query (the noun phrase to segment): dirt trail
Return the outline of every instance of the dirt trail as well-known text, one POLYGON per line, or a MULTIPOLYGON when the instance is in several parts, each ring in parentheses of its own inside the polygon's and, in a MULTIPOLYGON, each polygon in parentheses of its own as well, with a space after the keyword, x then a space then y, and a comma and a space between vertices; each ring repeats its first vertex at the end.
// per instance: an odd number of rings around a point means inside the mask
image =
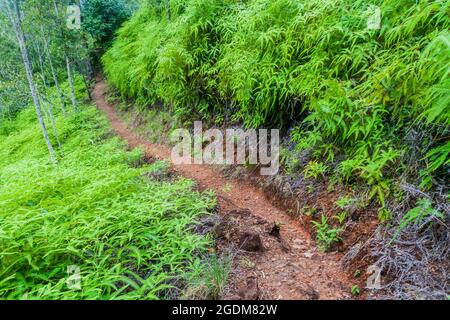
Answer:
MULTIPOLYGON (((210 166, 202 165, 175 165, 172 169, 185 177, 196 180, 201 189, 211 189, 216 193, 221 214, 234 210, 234 214, 241 215, 238 220, 245 222, 247 218, 253 221, 254 227, 250 221, 247 226, 249 231, 258 224, 270 228, 276 222, 281 222, 281 241, 270 236, 261 237, 264 247, 264 252, 250 254, 236 263, 236 267, 230 276, 230 283, 224 298, 234 298, 241 297, 267 299, 346 299, 351 298, 350 291, 350 282, 345 273, 341 270, 339 260, 341 256, 337 253, 322 253, 318 251, 308 233, 301 227, 299 223, 291 218, 283 211, 271 204, 262 191, 246 182, 228 179, 224 177, 210 166)), ((130 148, 140 147, 144 149, 148 157, 170 160, 170 150, 168 146, 152 144, 131 131, 121 120, 112 106, 106 102, 105 97, 107 86, 103 80, 98 80, 91 95, 99 108, 105 112, 111 123, 113 130, 122 138, 127 141, 130 148)))

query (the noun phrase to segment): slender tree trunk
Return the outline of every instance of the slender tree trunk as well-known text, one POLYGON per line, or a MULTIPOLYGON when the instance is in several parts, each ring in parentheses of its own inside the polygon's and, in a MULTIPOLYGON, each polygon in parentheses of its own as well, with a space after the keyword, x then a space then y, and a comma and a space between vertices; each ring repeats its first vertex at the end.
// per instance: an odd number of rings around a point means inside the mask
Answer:
MULTIPOLYGON (((66 64, 67 71, 71 94, 71 99, 73 107, 76 112, 77 109, 77 102, 76 100, 74 87, 72 73, 69 58, 67 54, 67 50, 64 45, 64 49, 66 64)), ((58 5, 56 0, 53 1, 54 6, 54 10, 58 21, 58 25, 60 22, 60 17, 59 12, 58 5)))
POLYGON ((46 88, 47 84, 47 78, 46 80, 44 69, 45 71, 44 61, 40 46, 39 45, 38 41, 34 41, 33 43, 35 48, 35 50, 38 56, 39 70, 40 68, 41 77, 46 88))
POLYGON ((52 107, 51 103, 46 102, 48 103, 43 102, 42 104, 44 107, 45 109, 45 104, 47 104, 47 109, 51 123, 54 135, 57 141, 59 149, 63 150, 62 149, 62 145, 60 141, 54 116, 53 115, 52 107))
POLYGON ((28 52, 26 45, 21 23, 20 11, 16 0, 11 0, 12 8, 10 7, 9 3, 6 4, 8 16, 14 29, 21 53, 32 97, 34 103, 37 116, 45 141, 47 145, 50 156, 52 162, 56 163, 56 159, 53 147, 49 138, 46 127, 44 121, 42 117, 41 108, 36 86, 33 79, 33 74, 28 52))
MULTIPOLYGON (((40 73, 39 75, 42 81, 44 89, 44 94, 46 94, 47 90, 47 80, 45 74, 44 62, 39 45, 39 43, 35 42, 34 43, 35 50, 38 56, 38 58, 40 73)), ((42 110, 44 114, 47 122, 49 118, 49 114, 45 107, 45 105, 40 99, 40 105, 42 106, 42 110)), ((37 86, 37 91, 39 91, 39 86, 38 88, 37 86)), ((38 98, 39 96, 39 92, 38 93, 38 98)))
POLYGON ((46 120, 48 122, 49 118, 49 116, 44 106, 40 103, 42 113, 45 119, 45 120, 43 119, 44 121, 44 125, 46 120))
MULTIPOLYGON (((60 150, 62 147, 57 129, 55 120, 53 114, 53 104, 47 99, 44 97, 48 96, 48 90, 47 83, 44 71, 44 61, 42 57, 40 55, 41 65, 40 63, 41 69, 41 74, 44 88, 44 92, 43 99, 41 99, 42 103, 41 103, 44 113, 46 113, 46 116, 47 122, 49 118, 50 119, 52 128, 60 150), (47 104, 47 108, 45 107, 47 104)), ((40 54, 40 49, 38 52, 39 56, 40 54)))
POLYGON ((85 87, 89 101, 92 101, 92 98, 90 90, 90 82, 88 76, 89 78, 88 72, 89 74, 88 65, 88 61, 83 61, 81 62, 77 62, 77 66, 78 70, 82 76, 85 87), (84 63, 84 67, 83 65, 84 63))
POLYGON ((56 0, 53 0, 54 7, 55 13, 59 20, 59 11, 58 7, 57 2, 56 0))
POLYGON ((70 87, 71 95, 71 99, 74 110, 75 111, 77 111, 77 103, 75 93, 73 80, 70 62, 68 57, 66 55, 66 61, 68 77, 70 87))
POLYGON ((47 58, 49 62, 50 67, 53 79, 57 92, 61 104, 61 108, 63 112, 64 114, 65 112, 65 104, 61 88, 60 89, 58 78, 55 71, 49 48, 48 47, 48 42, 46 38, 44 33, 43 32, 44 49, 46 53, 47 58))
POLYGON ((90 90, 89 80, 88 80, 86 75, 83 75, 83 80, 85 85, 86 91, 90 102, 91 100, 92 102, 92 98, 90 90))
POLYGON ((86 63, 87 64, 88 76, 88 80, 91 81, 95 78, 95 74, 94 70, 92 66, 91 60, 89 57, 86 63))

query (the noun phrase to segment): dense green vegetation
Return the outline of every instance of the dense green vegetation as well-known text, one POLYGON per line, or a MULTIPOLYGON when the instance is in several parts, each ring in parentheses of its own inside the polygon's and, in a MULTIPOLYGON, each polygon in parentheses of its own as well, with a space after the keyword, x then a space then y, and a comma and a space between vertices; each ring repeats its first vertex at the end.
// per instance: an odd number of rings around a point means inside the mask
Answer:
MULTIPOLYGON (((280 157, 282 168, 280 174, 262 181, 289 201, 300 195, 302 199, 287 212, 311 223, 317 246, 323 251, 333 250, 344 241, 354 242, 341 262, 348 266, 365 254, 364 263, 371 261, 389 278, 383 289, 388 297, 441 299, 448 294, 449 242, 450 118, 450 0, 91 0, 79 1, 81 27, 70 27, 67 8, 75 2, 68 0, 0 0, 0 227, 0 299, 128 299, 219 298, 232 264, 225 249, 218 258, 212 250, 213 238, 195 232, 199 220, 211 212, 216 202, 212 193, 195 191, 194 182, 173 176, 165 162, 145 163, 142 150, 127 151, 123 142, 113 135, 106 121, 89 102, 94 77, 101 75, 101 63, 111 88, 108 99, 117 100, 117 111, 141 134, 161 143, 176 127, 189 126, 193 120, 203 120, 213 127, 280 128, 283 136, 280 157), (73 272, 79 270, 80 284, 73 286, 73 272), (316 200, 325 194, 326 200, 326 208, 316 200)), ((241 174, 253 166, 233 168, 241 174)), ((359 295, 359 286, 353 286, 351 293, 359 295)))
MULTIPOLYGON (((151 103, 160 100, 181 115, 214 120, 218 124, 229 122, 240 122, 249 127, 272 126, 291 128, 291 138, 296 144, 295 152, 311 151, 310 164, 346 183, 359 181, 369 186, 368 196, 384 205, 393 188, 392 179, 403 174, 424 189, 443 184, 448 175, 450 144, 448 140, 450 117, 450 66, 449 1, 382 0, 378 1, 337 1, 321 0, 301 1, 279 0, 274 1, 258 0, 241 1, 213 0, 170 1, 170 7, 153 4, 145 6, 121 29, 113 46, 102 59, 109 81, 126 97, 137 98, 140 103, 151 103), (374 11, 373 4, 381 9, 381 29, 367 29, 368 18, 374 11)), ((287 158, 289 166, 298 159, 295 154, 287 158)))
MULTIPOLYGON (((55 118, 63 148, 59 152, 59 161, 56 166, 51 163, 32 108, 22 111, 16 120, 1 122, 0 139, 0 263, 0 298, 17 299, 146 299, 165 298, 174 286, 181 290, 186 282, 203 283, 198 279, 210 279, 205 271, 209 263, 201 263, 212 241, 207 237, 194 234, 189 228, 214 205, 214 199, 208 194, 201 194, 192 190, 193 182, 182 179, 171 180, 167 176, 167 164, 159 162, 148 165, 143 163, 141 150, 125 151, 124 143, 111 135, 105 118, 90 106, 83 106, 80 112, 55 118), (73 265, 80 267, 81 289, 69 288, 66 282, 69 276, 66 269, 73 265)), ((210 281, 211 290, 217 290, 210 281)))

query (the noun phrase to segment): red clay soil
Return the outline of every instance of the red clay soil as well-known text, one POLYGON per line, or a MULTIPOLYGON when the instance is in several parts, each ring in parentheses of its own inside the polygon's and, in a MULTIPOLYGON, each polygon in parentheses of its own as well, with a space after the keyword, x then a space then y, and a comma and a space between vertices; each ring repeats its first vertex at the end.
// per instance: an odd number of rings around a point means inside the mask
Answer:
MULTIPOLYGON (((322 253, 317 249, 306 230, 286 213, 273 205, 267 198, 262 190, 247 182, 227 179, 211 166, 203 165, 172 165, 172 170, 185 177, 196 181, 201 190, 213 190, 217 196, 219 212, 223 215, 232 212, 228 216, 247 227, 250 234, 260 228, 263 250, 246 255, 236 262, 230 275, 229 283, 222 298, 227 299, 347 299, 351 298, 350 290, 351 284, 345 272, 341 268, 340 263, 341 253, 322 253), (269 236, 270 229, 275 222, 282 223, 279 237, 269 236)), ((163 145, 152 144, 131 131, 118 116, 113 106, 106 102, 105 97, 107 90, 107 84, 102 80, 98 80, 93 90, 92 96, 99 109, 106 113, 111 123, 113 130, 133 148, 139 147, 144 149, 147 157, 163 159, 170 161, 170 147, 163 145)))

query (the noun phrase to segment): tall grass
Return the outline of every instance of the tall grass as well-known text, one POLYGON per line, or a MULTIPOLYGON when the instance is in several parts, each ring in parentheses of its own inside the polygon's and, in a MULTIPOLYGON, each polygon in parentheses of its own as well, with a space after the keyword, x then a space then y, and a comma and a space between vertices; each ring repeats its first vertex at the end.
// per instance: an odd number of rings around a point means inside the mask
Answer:
POLYGON ((113 46, 102 59, 108 79, 124 96, 137 98, 146 104, 161 100, 181 114, 199 118, 218 118, 241 123, 249 127, 267 126, 294 127, 293 135, 298 150, 311 149, 317 159, 333 162, 337 154, 344 155, 337 172, 341 180, 361 180, 371 186, 370 195, 383 205, 390 188, 389 177, 405 172, 421 172, 421 180, 415 181, 427 189, 440 182, 434 179, 447 171, 449 149, 448 138, 450 118, 449 98, 450 42, 449 0, 383 0, 361 1, 312 0, 308 1, 278 0, 273 1, 263 0, 234 1, 228 0, 170 1, 171 8, 152 5, 145 6, 120 30, 113 46), (373 5, 381 9, 381 28, 374 30, 366 27, 373 5), (412 164, 405 159, 414 150, 419 150, 412 164))
POLYGON ((40 135, 32 108, 21 112, 16 120, 9 125, 8 133, 0 133, 0 235, 0 299, 164 299, 175 283, 191 277, 193 272, 199 272, 200 257, 205 256, 212 240, 194 233, 190 229, 202 215, 206 215, 214 204, 212 196, 192 191, 193 182, 188 180, 157 181, 151 177, 167 167, 158 162, 151 165, 141 165, 142 151, 125 151, 124 143, 111 135, 106 121, 93 107, 85 106, 80 113, 57 117, 57 125, 64 149, 57 166, 49 162, 44 142, 40 135), (80 267, 80 288, 68 285, 70 266, 80 267))

